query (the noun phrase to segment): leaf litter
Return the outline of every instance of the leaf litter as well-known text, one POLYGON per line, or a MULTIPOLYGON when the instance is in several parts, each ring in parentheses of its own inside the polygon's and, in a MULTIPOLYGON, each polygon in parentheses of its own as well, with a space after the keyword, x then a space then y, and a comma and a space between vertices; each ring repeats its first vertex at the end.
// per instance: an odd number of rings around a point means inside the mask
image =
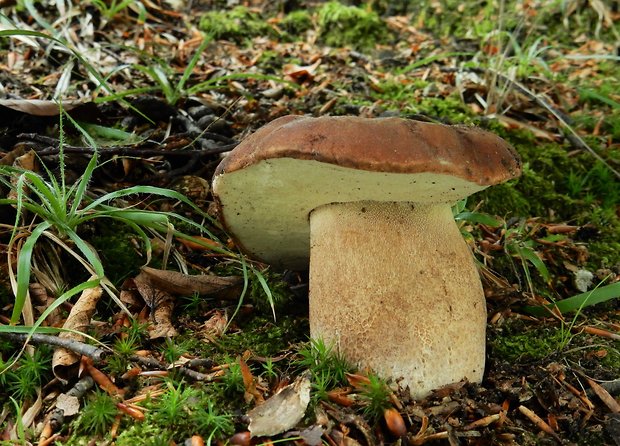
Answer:
MULTIPOLYGON (((145 2, 146 18, 133 6, 110 19, 74 3, 62 12, 49 3, 26 11, 10 7, 2 24, 6 65, 1 75, 2 165, 32 149, 52 169, 58 167, 57 100, 82 120, 109 128, 119 125, 139 136, 134 142, 119 139, 99 152, 105 162, 93 179, 92 190, 111 190, 127 184, 170 185, 183 174, 209 179, 221 155, 262 124, 287 113, 399 116, 487 125, 508 135, 524 131, 534 136, 526 144, 560 143, 572 158, 590 150, 617 175, 618 130, 610 118, 619 98, 594 92, 606 82, 615 45, 584 32, 574 40, 580 46, 547 50, 558 57, 546 66, 553 73, 566 73, 566 81, 547 74, 518 76, 518 71, 543 60, 532 54, 520 64, 517 45, 506 51, 505 42, 489 39, 479 52, 477 37, 449 38, 430 25, 433 15, 448 18, 439 1, 424 9, 387 14, 381 19, 395 38, 364 49, 349 45, 329 47, 322 42, 321 30, 311 26, 292 38, 283 32, 285 14, 267 2, 254 2, 251 11, 269 18, 263 35, 246 37, 246 45, 234 40, 210 39, 190 73, 184 71, 205 39, 195 18, 214 7, 204 3, 192 11, 145 2), (31 31, 12 37, 6 31, 14 28, 31 31), (593 79, 586 88, 575 88, 575 83, 593 79), (187 73, 188 84, 178 82, 187 73)), ((165 390, 161 378, 178 375, 193 384, 232 386, 234 370, 241 368, 241 387, 228 396, 250 417, 235 419, 237 434, 229 437, 234 444, 250 444, 246 429, 259 436, 281 436, 296 444, 418 444, 620 444, 618 409, 620 359, 617 343, 620 313, 614 300, 601 310, 586 307, 575 317, 557 312, 534 316, 523 310, 523 305, 539 305, 576 294, 575 273, 589 267, 596 279, 610 285, 619 281, 619 264, 602 259, 591 265, 589 245, 605 229, 602 223, 554 217, 562 205, 544 215, 512 214, 528 218, 520 222, 508 219, 497 228, 468 222, 464 228, 481 263, 489 309, 489 350, 486 376, 481 386, 463 382, 435 391, 422 401, 412 401, 407 391, 392 383, 391 407, 402 418, 406 431, 394 427, 393 414, 375 420, 363 417, 362 390, 351 383, 317 402, 307 402, 310 382, 287 363, 304 337, 290 333, 287 347, 267 358, 251 352, 257 344, 221 354, 230 339, 251 331, 251 319, 261 314, 259 301, 246 301, 233 321, 230 297, 240 297, 246 287, 232 258, 209 249, 210 238, 197 246, 178 238, 174 252, 199 275, 147 267, 129 273, 124 291, 136 320, 148 326, 148 338, 120 369, 82 359, 79 367, 103 389, 118 398, 119 412, 138 422, 144 415, 143 398, 157 400, 165 390), (191 336, 202 332, 215 361, 195 346, 184 352, 165 352, 155 339, 191 336), (257 372, 267 359, 287 362, 272 381, 257 372), (551 337, 534 349, 532 337, 551 337), (204 296, 185 307, 183 297, 204 296), (298 379, 287 385, 290 372, 298 379)), ((40 429, 44 413, 40 398, 22 401, 40 441, 72 441, 69 420, 45 422, 52 430, 40 429)), ((102 309, 102 313, 88 317, 96 339, 126 339, 132 321, 124 314, 102 309)), ((92 151, 73 133, 65 149, 68 174, 78 177, 92 151)), ((600 2, 591 2, 596 33, 613 33, 618 12, 600 2)), ((540 2, 530 1, 519 12, 524 28, 543 12, 540 2)), ((307 278, 293 273, 282 283, 305 298, 307 278)), ((179 204, 138 199, 130 204, 168 211, 179 204)), ((70 387, 51 383, 44 387, 51 408, 59 391, 71 392, 70 387)), ((303 319, 303 305, 287 303, 278 314, 303 319)), ((601 188, 587 176, 579 179, 586 194, 601 188)), ((574 8, 563 12, 563 21, 572 25, 580 13, 574 8)), ((18 438, 13 419, 3 431, 4 438, 18 438)), ((66 378, 78 387, 83 381, 77 373, 66 378)), ((571 202, 575 207, 588 198, 584 194, 571 202)), ((481 9, 476 22, 489 20, 481 9)), ((305 2, 309 11, 321 3, 305 2)), ((125 417, 121 431, 131 425, 125 417)))

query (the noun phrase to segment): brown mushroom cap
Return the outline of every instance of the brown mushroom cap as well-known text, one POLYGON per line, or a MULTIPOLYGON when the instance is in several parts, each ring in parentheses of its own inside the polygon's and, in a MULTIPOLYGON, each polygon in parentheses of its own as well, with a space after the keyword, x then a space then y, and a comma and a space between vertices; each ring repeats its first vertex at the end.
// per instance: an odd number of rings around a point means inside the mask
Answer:
POLYGON ((497 135, 475 128, 434 124, 398 118, 322 117, 285 116, 269 123, 241 142, 220 164, 215 172, 213 190, 220 208, 222 221, 242 249, 257 258, 278 266, 305 268, 309 257, 309 213, 318 206, 329 203, 359 201, 438 202, 451 203, 490 186, 518 176, 521 170, 520 160, 515 150, 497 135))

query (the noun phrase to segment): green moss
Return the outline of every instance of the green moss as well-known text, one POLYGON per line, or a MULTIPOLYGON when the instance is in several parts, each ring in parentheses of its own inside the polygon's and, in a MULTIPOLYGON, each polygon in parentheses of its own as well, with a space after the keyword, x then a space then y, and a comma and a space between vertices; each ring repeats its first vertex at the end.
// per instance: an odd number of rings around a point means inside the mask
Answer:
POLYGON ((277 73, 282 67, 285 62, 283 59, 281 54, 276 51, 268 50, 262 52, 257 62, 258 66, 267 73, 277 73))
POLYGON ((114 443, 118 446, 133 446, 137 445, 152 446, 169 446, 173 440, 173 434, 164 427, 156 426, 150 423, 133 423, 125 429, 121 431, 114 443))
POLYGON ((146 419, 141 423, 132 423, 134 427, 129 428, 128 432, 118 438, 123 442, 118 444, 131 444, 130 440, 136 438, 136 444, 145 444, 142 439, 138 440, 138 436, 147 432, 151 432, 158 435, 159 439, 148 444, 156 445, 163 444, 170 444, 169 440, 174 440, 178 443, 193 435, 200 435, 204 438, 222 439, 232 434, 234 429, 231 415, 224 415, 214 407, 217 402, 213 400, 211 395, 205 391, 206 387, 202 386, 193 386, 185 382, 175 383, 167 381, 166 392, 157 398, 144 402, 146 419), (134 426, 142 423, 142 428, 134 426), (169 442, 158 441, 164 439, 169 442))
POLYGON ((525 7, 517 0, 510 0, 503 2, 503 10, 498 1, 476 1, 464 2, 460 0, 441 0, 433 2, 410 2, 409 10, 416 24, 421 24, 424 28, 442 37, 453 38, 484 38, 501 28, 514 36, 517 41, 522 42, 532 35, 552 35, 562 44, 572 44, 578 36, 586 35, 590 38, 595 38, 597 29, 599 38, 615 42, 614 30, 601 23, 601 18, 594 7, 587 5, 568 14, 563 2, 559 1, 544 2, 536 7, 536 14, 531 14, 531 9, 525 7))
POLYGON ((138 236, 126 225, 115 221, 107 220, 105 221, 95 221, 95 226, 94 235, 89 238, 89 241, 97 251, 101 259, 107 277, 111 280, 113 284, 118 285, 126 278, 137 274, 140 268, 145 262, 145 257, 143 257, 140 249, 141 243, 138 236))
POLYGON ((300 35, 301 35, 313 27, 312 14, 306 10, 295 10, 285 16, 279 23, 279 27, 293 39, 299 39, 300 35))
MULTIPOLYGON (((603 350, 606 352, 604 356, 600 358, 597 358, 597 362, 598 362, 600 366, 610 370, 617 376, 618 372, 620 372, 620 351, 618 348, 618 344, 616 341, 616 345, 610 345, 601 350, 600 345, 596 347, 598 351, 603 350)), ((597 338, 597 342, 601 342, 601 340, 597 338)))
POLYGON ((298 342, 307 338, 308 329, 306 320, 298 318, 282 318, 275 323, 270 317, 253 317, 251 321, 239 331, 223 335, 217 340, 218 346, 211 346, 213 354, 220 358, 222 354, 240 354, 247 350, 251 350, 256 355, 266 357, 277 356, 290 347, 291 343, 298 342))
POLYGON ((199 24, 200 29, 211 35, 216 39, 228 39, 239 42, 252 37, 271 34, 273 30, 259 15, 242 6, 238 6, 229 11, 210 11, 205 13, 202 17, 199 24))
POLYGON ((423 115, 441 122, 467 124, 472 122, 473 116, 469 109, 462 102, 460 97, 456 92, 447 96, 433 96, 434 85, 424 80, 409 80, 391 79, 379 84, 377 90, 371 92, 369 97, 374 103, 379 102, 385 109, 398 110, 403 116, 412 115, 423 115))
POLYGON ((528 327, 525 329, 518 321, 510 321, 505 326, 498 329, 494 332, 490 333, 489 340, 489 344, 491 348, 491 354, 496 358, 513 362, 515 361, 524 362, 543 359, 553 354, 558 351, 565 345, 567 333, 567 329, 562 330, 556 327, 541 326, 539 327, 528 327))
POLYGON ((318 22, 320 33, 320 39, 324 44, 336 47, 349 46, 360 49, 372 49, 376 43, 385 42, 389 35, 388 28, 376 13, 368 9, 352 6, 347 6, 335 1, 330 1, 322 6, 318 11, 318 22))

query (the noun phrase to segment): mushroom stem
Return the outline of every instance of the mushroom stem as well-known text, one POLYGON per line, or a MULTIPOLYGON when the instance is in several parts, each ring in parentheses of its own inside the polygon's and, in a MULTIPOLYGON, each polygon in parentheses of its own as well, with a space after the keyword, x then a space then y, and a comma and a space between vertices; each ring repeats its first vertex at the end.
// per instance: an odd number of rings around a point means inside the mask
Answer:
POLYGON ((354 202, 323 205, 313 210, 310 217, 311 246, 310 265, 310 322, 311 336, 333 345, 351 362, 362 368, 369 367, 384 378, 401 379, 401 385, 408 386, 413 397, 425 397, 431 390, 466 378, 473 382, 480 382, 484 371, 485 351, 486 305, 481 283, 471 253, 454 221, 449 204, 429 204, 394 202, 354 202))

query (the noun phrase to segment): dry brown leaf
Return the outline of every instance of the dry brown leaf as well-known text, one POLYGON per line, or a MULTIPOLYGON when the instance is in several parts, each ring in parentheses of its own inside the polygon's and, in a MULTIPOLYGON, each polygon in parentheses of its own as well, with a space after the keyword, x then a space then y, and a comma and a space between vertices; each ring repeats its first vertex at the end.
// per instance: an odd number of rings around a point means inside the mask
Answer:
POLYGON ((174 307, 174 300, 169 292, 156 286, 151 280, 148 274, 140 273, 133 281, 140 295, 146 304, 151 309, 149 332, 150 339, 154 339, 164 337, 173 337, 179 334, 172 324, 171 318, 174 307))
POLYGON ((246 403, 248 403, 254 400, 258 404, 264 403, 264 399, 261 393, 257 389, 257 385, 255 377, 253 376, 249 367, 246 362, 243 358, 239 358, 239 362, 244 385, 245 389, 244 396, 246 403))
MULTIPOLYGON (((80 297, 71 310, 62 328, 74 330, 80 332, 84 332, 89 328, 92 315, 94 314, 96 305, 102 294, 102 288, 97 286, 83 291, 80 297)), ((80 360, 80 356, 73 352, 64 348, 55 349, 52 361, 52 371, 57 378, 66 385, 69 379, 72 378, 77 370, 77 366, 80 360)), ((74 332, 61 332, 58 337, 84 342, 84 336, 74 332)))
POLYGON ((153 324, 149 327, 149 338, 154 339, 164 337, 173 337, 179 334, 172 324, 172 314, 174 306, 173 299, 169 294, 163 291, 157 290, 155 292, 156 296, 155 303, 152 314, 152 320, 153 324))
MULTIPOLYGON (((0 105, 20 112, 36 116, 55 116, 59 114, 59 106, 56 101, 48 100, 24 99, 0 99, 0 105)), ((63 101, 62 106, 65 111, 70 110, 84 103, 80 100, 74 100, 72 101, 63 101)))
MULTIPOLYGON (((34 308, 42 314, 55 300, 53 296, 49 294, 46 288, 41 284, 37 282, 32 282, 29 287, 29 290, 32 301, 40 304, 34 308)), ((60 308, 55 308, 47 317, 45 321, 47 325, 53 327, 60 326, 63 319, 63 316, 60 308)))
POLYGON ((153 287, 161 289, 169 293, 179 295, 189 295, 196 294, 203 295, 210 294, 237 286, 242 283, 242 279, 236 276, 222 277, 211 275, 189 275, 174 271, 163 270, 147 267, 142 267, 142 272, 138 275, 136 279, 140 277, 148 278, 153 287))
POLYGON ((310 381, 308 375, 304 374, 297 378, 294 383, 284 388, 279 392, 268 399, 262 404, 254 408, 247 414, 251 421, 248 428, 253 437, 260 436, 273 436, 291 429, 295 427, 303 417, 310 400, 310 381))
POLYGON ((213 338, 221 336, 224 332, 228 324, 228 318, 226 313, 222 311, 215 310, 212 315, 203 325, 202 332, 207 336, 213 338))
MULTIPOLYGON (((25 170, 34 172, 36 169, 36 153, 32 150, 31 150, 15 158, 12 164, 14 167, 25 170)), ((18 181, 18 176, 11 176, 10 182, 13 187, 10 189, 7 195, 7 198, 13 200, 17 200, 18 196, 18 192, 16 188, 18 181)), ((24 186, 21 192, 28 195, 28 188, 24 186)))
POLYGON ((587 378, 588 383, 592 389, 596 394, 605 404, 611 411, 613 413, 620 413, 620 405, 609 392, 597 383, 591 379, 587 378))
POLYGON ((126 390, 117 387, 107 374, 106 374, 94 366, 93 361, 89 358, 84 355, 81 359, 80 365, 86 370, 93 380, 102 390, 106 391, 109 395, 114 396, 122 396, 126 390))
POLYGON ((294 64, 285 64, 282 69, 284 74, 289 78, 297 82, 302 83, 307 80, 312 80, 315 76, 316 70, 321 63, 321 59, 317 59, 314 63, 310 65, 302 66, 294 64))

